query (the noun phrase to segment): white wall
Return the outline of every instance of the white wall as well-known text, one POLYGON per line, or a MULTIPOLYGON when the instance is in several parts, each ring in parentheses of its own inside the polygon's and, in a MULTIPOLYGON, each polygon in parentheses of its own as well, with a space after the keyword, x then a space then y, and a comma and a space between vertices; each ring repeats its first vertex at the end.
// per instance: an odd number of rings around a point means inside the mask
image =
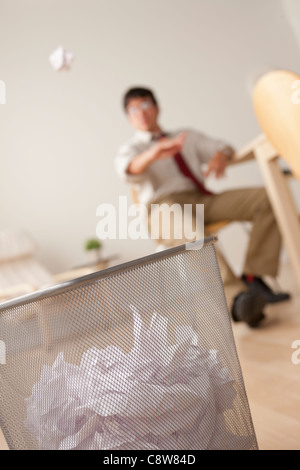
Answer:
MULTIPOLYGON (((82 246, 86 238, 95 235, 97 221, 95 208, 102 202, 117 204, 119 194, 130 195, 129 188, 119 181, 113 166, 113 159, 119 146, 132 132, 121 109, 121 97, 127 87, 137 84, 153 87, 159 97, 162 109, 161 122, 167 128, 186 126, 196 127, 212 135, 228 139, 236 148, 246 143, 260 132, 252 110, 249 82, 267 66, 300 70, 300 59, 297 38, 290 22, 290 13, 279 0, 8 0, 0 0, 0 79, 5 81, 7 88, 7 103, 0 106, 0 202, 1 228, 25 228, 34 235, 40 246, 40 259, 53 271, 59 271, 86 262, 82 246), (48 63, 48 55, 60 44, 77 54, 72 71, 55 73, 48 63)), ((226 179, 217 184, 211 179, 208 184, 215 190, 231 187, 259 185, 263 181, 254 162, 230 170, 226 179)), ((119 253, 122 261, 147 254, 154 249, 151 241, 110 240, 105 242, 105 254, 119 253)), ((229 236, 228 241, 235 262, 237 243, 229 236)))
POLYGON ((299 46, 300 48, 300 2, 297 0, 281 0, 282 4, 287 20, 291 27, 296 39, 299 46))

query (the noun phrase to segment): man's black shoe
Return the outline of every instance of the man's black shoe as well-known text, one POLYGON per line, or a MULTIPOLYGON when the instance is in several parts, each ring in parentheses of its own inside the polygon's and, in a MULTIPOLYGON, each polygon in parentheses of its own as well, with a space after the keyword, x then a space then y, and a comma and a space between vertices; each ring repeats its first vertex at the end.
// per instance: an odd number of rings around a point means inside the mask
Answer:
POLYGON ((291 297, 289 293, 277 293, 273 292, 271 288, 259 277, 253 277, 253 280, 249 281, 247 280, 247 276, 243 275, 242 279, 250 291, 254 292, 261 295, 265 299, 266 303, 274 303, 289 300, 291 297))
POLYGON ((266 303, 265 299, 261 295, 250 291, 246 291, 248 292, 243 292, 236 296, 233 303, 232 312, 232 317, 235 322, 239 322, 240 321, 245 322, 252 328, 258 327, 265 316, 262 310, 266 303))

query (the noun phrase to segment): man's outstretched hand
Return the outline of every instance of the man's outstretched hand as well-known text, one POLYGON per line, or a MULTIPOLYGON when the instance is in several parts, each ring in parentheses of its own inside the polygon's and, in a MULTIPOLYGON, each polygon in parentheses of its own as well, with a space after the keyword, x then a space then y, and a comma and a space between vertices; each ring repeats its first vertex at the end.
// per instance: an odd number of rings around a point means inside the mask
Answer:
POLYGON ((162 137, 153 145, 150 148, 136 156, 131 162, 128 167, 127 172, 130 174, 140 174, 144 172, 148 167, 150 165, 156 160, 173 157, 176 153, 180 152, 182 148, 186 138, 187 133, 182 133, 177 136, 172 138, 166 137, 162 137))
POLYGON ((227 166, 229 160, 227 155, 226 155, 221 152, 217 152, 210 160, 208 163, 208 166, 206 171, 204 174, 205 177, 207 177, 211 174, 215 173, 216 178, 219 178, 224 176, 225 174, 225 170, 227 166))
POLYGON ((155 144, 157 147, 157 159, 161 159, 173 157, 175 154, 181 151, 186 138, 187 134, 183 132, 177 136, 171 138, 167 137, 163 137, 155 144))

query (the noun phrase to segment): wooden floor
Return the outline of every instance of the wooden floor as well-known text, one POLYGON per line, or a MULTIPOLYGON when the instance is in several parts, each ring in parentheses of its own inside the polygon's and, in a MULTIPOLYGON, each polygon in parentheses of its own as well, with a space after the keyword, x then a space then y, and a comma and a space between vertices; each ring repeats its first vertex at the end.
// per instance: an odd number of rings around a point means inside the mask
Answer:
POLYGON ((282 266, 279 279, 281 287, 292 293, 294 297, 289 301, 267 306, 265 310, 267 317, 264 324, 258 329, 252 330, 243 324, 234 324, 233 329, 238 353, 243 374, 254 425, 260 450, 300 450, 300 366, 292 363, 292 354, 296 351, 292 347, 292 343, 296 340, 300 340, 300 296, 288 264, 282 266))
MULTIPOLYGON (((300 450, 300 365, 292 364, 292 344, 296 339, 300 340, 300 297, 290 267, 286 264, 282 266, 279 279, 281 287, 294 294, 292 300, 267 307, 265 310, 267 317, 264 324, 258 329, 253 330, 242 324, 234 324, 233 329, 238 353, 242 369, 254 425, 260 450, 300 450)), ((6 449, 0 430, 0 450, 6 449)))

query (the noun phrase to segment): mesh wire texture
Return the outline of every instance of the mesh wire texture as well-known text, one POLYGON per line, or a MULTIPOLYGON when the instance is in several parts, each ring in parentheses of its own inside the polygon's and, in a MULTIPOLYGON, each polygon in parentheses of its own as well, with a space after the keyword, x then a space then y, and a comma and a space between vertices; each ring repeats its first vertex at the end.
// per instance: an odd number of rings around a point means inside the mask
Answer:
POLYGON ((257 443, 225 298, 214 247, 214 240, 207 239, 201 249, 187 249, 188 244, 127 263, 33 294, 0 305, 0 339, 6 347, 5 363, 0 365, 0 426, 10 449, 154 449, 168 450, 235 449, 257 449, 257 443))

